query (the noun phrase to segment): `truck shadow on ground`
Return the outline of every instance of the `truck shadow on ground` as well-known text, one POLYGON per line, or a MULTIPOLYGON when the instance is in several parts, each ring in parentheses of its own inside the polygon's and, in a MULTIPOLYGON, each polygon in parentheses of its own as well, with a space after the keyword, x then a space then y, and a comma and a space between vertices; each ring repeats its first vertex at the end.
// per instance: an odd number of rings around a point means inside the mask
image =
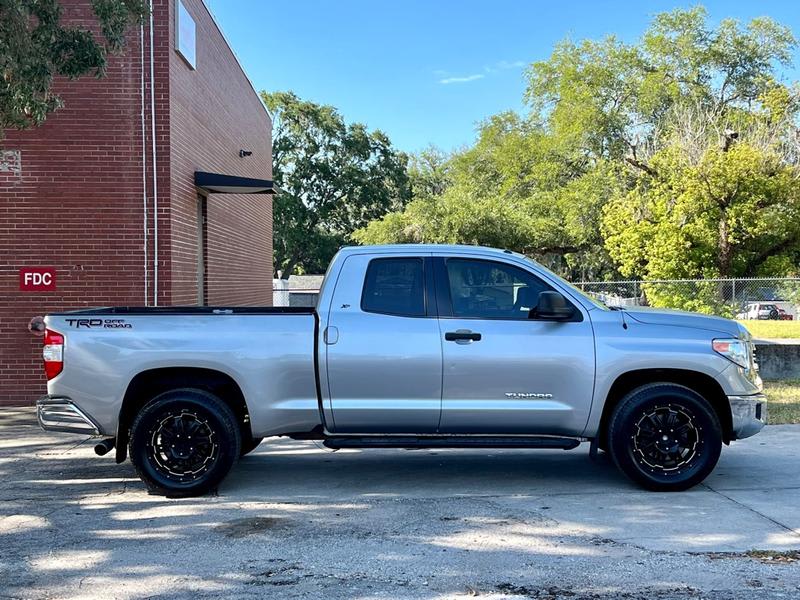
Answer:
POLYGON ((262 475, 281 498, 286 493, 295 496, 382 494, 399 496, 474 495, 495 495, 568 492, 573 493, 588 492, 599 484, 622 490, 635 488, 621 475, 604 455, 595 463, 588 458, 588 445, 574 451, 552 450, 467 450, 459 449, 415 450, 375 449, 330 451, 308 442, 285 442, 271 443, 267 440, 253 455, 243 458, 220 490, 246 496, 263 492, 265 484, 259 480, 262 475))
MULTIPOLYGON (((565 451, 453 450, 419 451, 378 450, 329 452, 310 442, 269 441, 239 463, 216 495, 176 501, 147 495, 130 464, 116 465, 110 457, 96 457, 87 442, 45 434, 23 419, 1 421, 0 432, 0 594, 13 596, 70 596, 114 590, 116 596, 140 597, 156 593, 177 597, 291 595, 295 596, 368 597, 391 588, 393 597, 449 597, 478 594, 491 597, 616 597, 620 591, 634 591, 647 597, 691 597, 709 585, 727 588, 800 585, 800 569, 795 565, 765 565, 743 557, 715 560, 705 553, 736 548, 790 545, 779 541, 777 527, 750 528, 761 519, 703 487, 683 494, 652 494, 635 489, 607 460, 591 463, 585 450, 565 451)), ((720 468, 734 472, 733 463, 720 468)))

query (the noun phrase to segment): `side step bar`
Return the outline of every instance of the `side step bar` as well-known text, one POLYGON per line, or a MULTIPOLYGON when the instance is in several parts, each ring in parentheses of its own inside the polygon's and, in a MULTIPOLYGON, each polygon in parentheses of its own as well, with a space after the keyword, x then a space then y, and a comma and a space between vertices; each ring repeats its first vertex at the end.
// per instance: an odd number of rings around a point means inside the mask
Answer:
POLYGON ((580 439, 550 436, 484 436, 479 436, 332 436, 325 439, 322 444, 331 449, 358 448, 403 448, 408 449, 431 448, 510 448, 575 449, 580 443, 580 439))

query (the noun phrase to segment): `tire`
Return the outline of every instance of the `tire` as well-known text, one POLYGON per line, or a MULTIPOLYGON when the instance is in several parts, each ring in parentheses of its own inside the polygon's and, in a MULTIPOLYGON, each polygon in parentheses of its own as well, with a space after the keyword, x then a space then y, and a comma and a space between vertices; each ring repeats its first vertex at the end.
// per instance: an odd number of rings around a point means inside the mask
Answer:
POLYGON ((688 489, 701 482, 709 475, 718 462, 722 446, 722 430, 718 417, 709 402, 691 389, 676 384, 656 383, 638 388, 626 395, 615 408, 609 423, 608 444, 612 459, 619 469, 640 486, 653 491, 680 491, 688 489), (677 437, 664 439, 671 434, 677 437), (677 435, 673 429, 681 429, 677 435))
POLYGON ((773 309, 769 314, 769 319, 767 320, 778 320, 780 319, 780 315, 779 311, 773 309))
POLYGON ((263 440, 263 437, 259 437, 255 438, 251 436, 247 436, 242 440, 240 454, 240 458, 248 454, 257 448, 263 440))
POLYGON ((139 476, 147 486, 150 493, 170 497, 184 497, 201 495, 216 489, 239 457, 241 450, 241 435, 233 410, 218 397, 206 391, 192 388, 169 390, 150 400, 136 417, 131 426, 129 449, 131 460, 139 476), (191 434, 195 436, 195 442, 189 442, 191 434), (193 445, 199 437, 200 446, 193 445))

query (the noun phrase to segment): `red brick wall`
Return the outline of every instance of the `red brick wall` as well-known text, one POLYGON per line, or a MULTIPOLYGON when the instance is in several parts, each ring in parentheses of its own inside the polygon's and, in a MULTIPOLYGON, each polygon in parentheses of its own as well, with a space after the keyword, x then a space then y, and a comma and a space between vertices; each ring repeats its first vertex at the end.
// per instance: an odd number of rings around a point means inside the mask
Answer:
MULTIPOLYGON (((131 32, 125 53, 110 59, 107 78, 99 80, 89 77, 73 82, 57 81, 55 85, 66 106, 48 118, 42 127, 21 132, 6 131, 0 150, 20 152, 22 172, 0 172, 0 405, 30 403, 46 390, 40 359, 41 341, 25 330, 31 316, 88 306, 141 305, 153 299, 153 198, 150 123, 149 64, 149 32, 145 27, 145 140, 141 128, 141 62, 138 27, 131 32), (27 266, 54 266, 57 270, 57 291, 40 293, 18 291, 18 269, 27 266), (147 293, 145 289, 143 198, 146 191, 148 207, 147 293), (143 167, 148 181, 143 190, 143 167)), ((173 48, 174 0, 155 0, 154 5, 157 182, 159 202, 159 304, 194 304, 196 300, 196 205, 192 175, 195 169, 269 178, 271 165, 270 122, 200 1, 187 2, 198 26, 198 71, 190 72, 173 48), (239 147, 255 151, 251 159, 238 159, 239 147)), ((225 304, 270 304, 271 286, 271 205, 267 196, 241 197, 218 195, 209 199, 209 302, 225 304), (258 274, 255 282, 248 283, 236 273, 258 274)), ((94 26, 88 0, 62 0, 65 21, 94 26)))
MULTIPOLYGON (((201 0, 185 0, 185 6, 196 22, 196 70, 192 70, 175 50, 170 55, 170 93, 172 208, 171 212, 172 300, 174 304, 194 304, 197 300, 197 196, 192 175, 198 170, 271 180, 271 122, 262 104, 238 64, 234 55, 201 0), (251 151, 253 155, 243 158, 239 156, 240 149, 251 151)), ((245 195, 213 194, 208 197, 208 251, 207 274, 208 303, 222 305, 272 305, 272 203, 269 195, 245 195)))
POLYGON ((260 196, 255 200, 248 196, 216 194, 208 198, 208 253, 209 257, 208 272, 208 304, 222 306, 239 305, 272 306, 272 203, 267 200, 268 196, 260 196))
MULTIPOLYGON (((153 66, 156 143, 156 172, 157 194, 152 182, 152 147, 148 145, 148 196, 149 200, 148 217, 148 304, 153 304, 153 298, 157 295, 159 305, 169 305, 174 303, 170 277, 171 269, 170 239, 171 235, 170 203, 172 184, 171 175, 172 149, 170 144, 171 114, 169 105, 171 85, 169 63, 171 55, 174 51, 172 47, 172 25, 171 16, 174 0, 152 0, 153 14, 153 66), (158 269, 153 268, 156 238, 158 242, 158 269), (155 232, 153 217, 157 210, 158 230, 155 232), (157 280, 157 293, 154 287, 157 280)), ((150 66, 149 43, 149 21, 145 31, 146 106, 147 118, 151 115, 149 106, 151 101, 149 85, 150 66)), ((146 127, 149 134, 151 125, 148 120, 146 127)), ((147 143, 151 144, 152 140, 148 134, 147 143)))
MULTIPOLYGON (((88 77, 77 82, 57 81, 55 87, 63 98, 66 107, 49 117, 42 127, 22 132, 6 131, 0 149, 20 151, 22 168, 19 176, 0 177, 0 405, 30 402, 45 391, 41 362, 41 339, 32 337, 26 328, 31 317, 58 310, 114 304, 143 304, 142 144, 140 120, 140 52, 138 30, 123 55, 110 58, 107 78, 100 80, 88 77), (25 266, 54 266, 57 270, 57 291, 38 293, 18 291, 18 269, 25 266)), ((93 24, 87 2, 68 2, 63 19, 89 26, 93 24)))

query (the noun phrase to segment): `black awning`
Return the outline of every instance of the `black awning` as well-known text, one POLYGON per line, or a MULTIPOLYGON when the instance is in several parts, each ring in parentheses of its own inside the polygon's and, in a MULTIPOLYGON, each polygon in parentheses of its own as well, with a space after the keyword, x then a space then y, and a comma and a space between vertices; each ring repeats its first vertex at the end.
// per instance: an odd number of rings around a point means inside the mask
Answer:
POLYGON ((272 180, 250 178, 206 172, 196 171, 194 177, 196 186, 210 193, 251 194, 273 194, 277 193, 274 184, 272 180))

